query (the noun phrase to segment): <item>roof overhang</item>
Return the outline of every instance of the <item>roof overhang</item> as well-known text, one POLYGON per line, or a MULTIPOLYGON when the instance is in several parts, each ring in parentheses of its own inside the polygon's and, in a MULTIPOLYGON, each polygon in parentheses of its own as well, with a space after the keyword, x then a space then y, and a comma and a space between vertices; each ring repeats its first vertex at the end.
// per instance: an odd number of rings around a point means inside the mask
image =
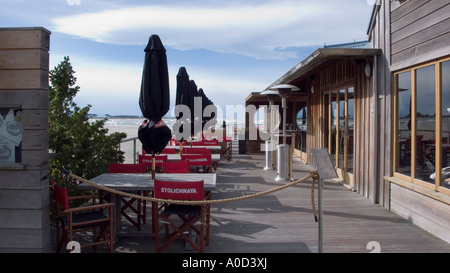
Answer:
MULTIPOLYGON (((371 58, 382 53, 381 49, 363 48, 319 48, 306 58, 295 66, 265 89, 268 90, 275 85, 284 84, 291 84, 297 80, 305 77, 312 73, 315 70, 320 69, 321 65, 326 65, 326 63, 346 59, 352 59, 357 60, 371 58)), ((246 102, 262 102, 267 101, 267 97, 261 94, 264 90, 260 92, 253 92, 246 98, 246 102)), ((300 96, 304 96, 304 92, 292 92, 293 97, 300 96)))
POLYGON ((306 75, 319 66, 324 63, 330 61, 334 60, 351 59, 364 59, 375 56, 381 54, 381 49, 363 48, 319 48, 273 83, 266 89, 279 84, 288 84, 293 82, 294 80, 306 75))

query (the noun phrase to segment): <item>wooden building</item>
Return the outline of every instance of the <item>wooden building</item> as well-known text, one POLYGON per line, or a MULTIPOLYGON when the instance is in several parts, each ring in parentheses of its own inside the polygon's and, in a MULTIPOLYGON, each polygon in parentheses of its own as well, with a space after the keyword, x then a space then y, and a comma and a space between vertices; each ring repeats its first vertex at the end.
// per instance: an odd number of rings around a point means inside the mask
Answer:
MULTIPOLYGON (((280 84, 292 84, 302 89, 288 97, 288 111, 286 122, 295 125, 292 139, 294 154, 307 164, 313 164, 310 148, 327 148, 341 180, 348 188, 397 213, 440 238, 450 242, 450 171, 444 169, 450 165, 450 1, 396 0, 379 0, 375 2, 367 33, 369 45, 358 48, 348 45, 318 49, 268 87, 280 84)), ((258 93, 252 93, 246 100, 246 104, 267 104, 267 98, 258 93)), ((247 140, 247 151, 255 151, 262 140, 247 140)))

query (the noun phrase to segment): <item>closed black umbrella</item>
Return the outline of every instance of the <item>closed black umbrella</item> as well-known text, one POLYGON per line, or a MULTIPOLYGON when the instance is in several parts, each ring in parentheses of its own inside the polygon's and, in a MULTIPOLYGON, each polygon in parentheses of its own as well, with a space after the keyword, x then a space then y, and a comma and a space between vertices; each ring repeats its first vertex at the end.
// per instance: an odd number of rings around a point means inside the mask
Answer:
POLYGON ((159 121, 168 112, 170 104, 170 98, 169 81, 166 51, 158 35, 152 35, 149 40, 148 44, 145 49, 145 60, 143 70, 139 103, 143 116, 151 121, 159 121))
MULTIPOLYGON (((185 67, 180 67, 179 71, 177 75, 177 83, 176 96, 175 107, 183 105, 189 107, 191 102, 189 98, 190 93, 190 83, 189 76, 187 72, 185 67)), ((191 120, 191 116, 187 117, 181 112, 176 116, 177 120, 174 125, 174 129, 177 125, 178 130, 175 130, 175 139, 182 141, 184 140, 183 135, 185 130, 189 131, 190 125, 184 121, 191 120)))
MULTIPOLYGON (((143 115, 146 119, 139 128, 138 132, 138 136, 142 144, 145 151, 153 156, 154 162, 154 155, 161 152, 170 140, 171 136, 171 131, 162 120, 162 117, 168 112, 170 103, 170 97, 169 82, 167 62, 166 51, 158 35, 151 35, 148 44, 145 49, 145 60, 143 70, 139 103, 140 108, 143 115)), ((154 173, 154 166, 151 171, 154 173)))
POLYGON ((203 130, 209 129, 204 127, 209 121, 213 120, 214 125, 215 124, 217 119, 216 115, 217 113, 217 108, 213 103, 205 94, 202 88, 201 87, 198 91, 199 94, 202 98, 202 108, 203 116, 202 118, 203 130), (212 109, 211 116, 209 117, 205 117, 205 109, 209 106, 215 107, 212 109))
POLYGON ((202 114, 201 114, 203 109, 196 109, 195 106, 195 98, 200 96, 198 92, 197 86, 194 80, 190 80, 189 89, 189 107, 191 111, 191 136, 195 135, 198 132, 202 129, 201 123, 199 127, 198 123, 202 121, 202 114))
POLYGON ((174 132, 177 139, 182 140, 183 136, 187 136, 184 132, 188 131, 190 136, 194 135, 198 132, 204 129, 205 122, 216 118, 217 109, 213 109, 213 114, 209 117, 203 117, 203 113, 206 107, 213 104, 211 100, 204 94, 203 89, 198 89, 198 88, 194 80, 190 80, 185 67, 180 67, 177 77, 177 83, 176 106, 183 105, 188 107, 191 115, 188 117, 183 116, 181 113, 177 116, 177 120, 173 127, 180 128, 174 132), (200 97, 202 103, 196 107, 195 100, 199 101, 200 97), (181 132, 181 136, 177 134, 181 132))

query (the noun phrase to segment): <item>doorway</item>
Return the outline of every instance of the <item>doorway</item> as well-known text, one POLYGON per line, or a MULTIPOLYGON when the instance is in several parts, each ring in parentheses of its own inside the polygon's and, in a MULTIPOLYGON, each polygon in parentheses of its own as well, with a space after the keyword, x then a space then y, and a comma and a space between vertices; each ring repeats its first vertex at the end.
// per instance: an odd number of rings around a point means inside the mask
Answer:
POLYGON ((353 184, 354 156, 354 86, 350 86, 338 90, 334 90, 324 93, 323 98, 323 105, 324 121, 322 130, 324 142, 323 147, 327 148, 331 158, 340 178, 347 184, 353 184))

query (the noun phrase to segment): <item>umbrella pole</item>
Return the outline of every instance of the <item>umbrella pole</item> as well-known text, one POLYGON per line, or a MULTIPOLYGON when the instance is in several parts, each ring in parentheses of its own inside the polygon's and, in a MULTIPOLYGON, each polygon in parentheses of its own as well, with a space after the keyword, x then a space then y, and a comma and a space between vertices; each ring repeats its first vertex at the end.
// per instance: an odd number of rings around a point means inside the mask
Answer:
POLYGON ((182 151, 183 147, 182 142, 184 140, 181 140, 180 143, 180 153, 179 151, 180 155, 180 156, 184 153, 182 151))
POLYGON ((152 156, 152 180, 156 179, 155 178, 155 154, 153 151, 152 156))

